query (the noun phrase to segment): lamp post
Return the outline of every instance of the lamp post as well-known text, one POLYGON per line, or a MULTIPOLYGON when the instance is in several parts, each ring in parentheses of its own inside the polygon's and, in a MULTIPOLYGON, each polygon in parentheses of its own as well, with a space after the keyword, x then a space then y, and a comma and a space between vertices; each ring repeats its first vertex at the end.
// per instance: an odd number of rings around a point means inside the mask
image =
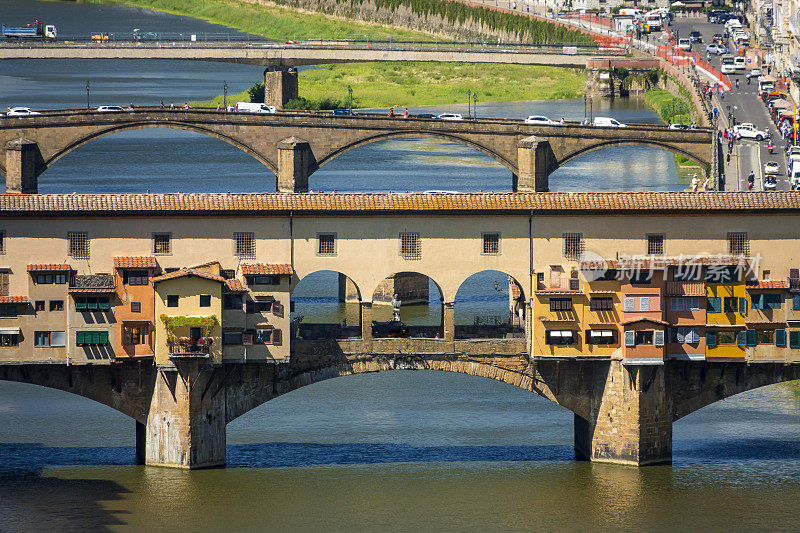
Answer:
POLYGON ((675 100, 676 99, 672 98, 672 113, 671 124, 674 124, 675 112, 675 100))
POLYGON ((590 97, 589 102, 589 124, 591 125, 593 121, 593 101, 590 97))
POLYGON ((584 123, 588 122, 587 121, 587 98, 585 94, 584 94, 583 98, 584 102, 584 123))
POLYGON ((90 107, 90 83, 87 79, 86 86, 86 91, 87 105, 87 109, 91 108, 90 107))
POLYGON ((353 91, 350 85, 348 85, 348 109, 351 113, 352 111, 352 97, 353 91))
POLYGON ((470 107, 471 103, 471 90, 468 89, 467 93, 468 97, 467 99, 468 103, 468 117, 471 116, 470 110, 471 111, 470 107))
POLYGON ((223 84, 223 106, 227 112, 227 91, 228 87, 226 82, 224 79, 223 84))
POLYGON ((473 97, 472 95, 473 101, 473 113, 476 119, 477 117, 477 93, 473 93, 473 97))

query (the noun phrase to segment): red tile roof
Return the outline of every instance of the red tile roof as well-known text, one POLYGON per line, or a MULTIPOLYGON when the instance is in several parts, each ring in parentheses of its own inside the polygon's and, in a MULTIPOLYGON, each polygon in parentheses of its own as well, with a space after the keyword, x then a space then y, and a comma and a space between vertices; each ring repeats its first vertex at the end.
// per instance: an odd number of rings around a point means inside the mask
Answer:
POLYGON ((28 271, 73 271, 72 267, 67 264, 63 263, 61 264, 30 264, 26 267, 28 271))
POLYGON ((164 274, 160 276, 152 278, 153 283, 156 283, 186 276, 194 276, 224 283, 227 281, 223 278, 203 271, 190 269, 182 269, 180 270, 164 274))
POLYGON ((670 323, 662 320, 643 317, 635 317, 637 318, 632 318, 621 322, 622 325, 629 325, 634 323, 643 322, 648 322, 666 326, 670 323))
POLYGON ((577 193, 470 193, 448 194, 443 193, 369 194, 316 193, 294 194, 275 193, 141 194, 78 194, 56 195, 8 194, 0 195, 0 213, 13 214, 38 213, 83 213, 91 215, 153 213, 231 213, 262 214, 356 212, 468 212, 505 211, 528 213, 532 211, 547 212, 686 212, 800 211, 800 192, 626 192, 604 193, 585 192, 577 193))
POLYGON ((121 269, 133 268, 152 269, 157 269, 158 265, 155 257, 149 256, 125 256, 121 257, 114 257, 114 268, 121 269))
POLYGON ((230 279, 226 281, 226 287, 228 291, 233 292, 245 292, 247 291, 240 280, 236 279, 230 279))
POLYGON ((784 281, 761 280, 757 281, 746 281, 746 290, 755 290, 778 289, 788 289, 788 284, 784 281))
POLYGON ((103 293, 107 294, 116 292, 114 287, 70 287, 68 293, 103 293))
POLYGON ((0 296, 0 304, 28 303, 28 299, 27 296, 0 296))
POLYGON ((254 263, 250 264, 242 264, 242 271, 243 275, 291 275, 295 272, 290 264, 275 264, 254 263))

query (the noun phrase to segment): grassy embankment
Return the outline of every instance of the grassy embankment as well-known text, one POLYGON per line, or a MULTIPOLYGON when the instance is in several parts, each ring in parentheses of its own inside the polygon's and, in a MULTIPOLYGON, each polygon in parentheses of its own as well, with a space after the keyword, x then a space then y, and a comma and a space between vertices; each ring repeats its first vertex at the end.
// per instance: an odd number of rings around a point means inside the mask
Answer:
MULTIPOLYGON (((335 107, 347 100, 347 85, 353 88, 354 107, 375 107, 437 105, 465 102, 467 90, 478 91, 478 103, 579 97, 583 90, 584 72, 575 69, 541 66, 503 65, 448 63, 364 63, 360 64, 336 64, 300 72, 299 94, 310 102, 311 108, 326 100, 335 107)), ((274 39, 349 38, 366 34, 383 38, 389 36, 431 40, 432 35, 393 27, 343 20, 316 13, 299 13, 286 8, 254 5, 236 0, 83 0, 92 3, 140 6, 174 14, 185 15, 274 39)), ((242 93, 228 96, 229 101, 248 101, 247 90, 242 93)), ((215 105, 223 100, 221 95, 213 99, 195 105, 215 105)))
MULTIPOLYGON (((645 102, 649 107, 655 111, 664 123, 670 123, 671 120, 675 123, 691 124, 690 104, 685 99, 673 95, 670 91, 663 89, 654 89, 649 91, 645 95, 645 102)), ((674 158, 678 171, 678 175, 683 178, 697 176, 702 179, 702 169, 693 161, 685 157, 678 154, 674 154, 674 158)))

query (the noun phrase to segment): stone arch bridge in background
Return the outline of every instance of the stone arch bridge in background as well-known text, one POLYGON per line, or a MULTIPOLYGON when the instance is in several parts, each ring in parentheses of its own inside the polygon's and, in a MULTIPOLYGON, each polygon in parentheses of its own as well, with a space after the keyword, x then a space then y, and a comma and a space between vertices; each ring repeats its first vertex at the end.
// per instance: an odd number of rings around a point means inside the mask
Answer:
POLYGON ((638 145, 658 147, 685 156, 705 169, 713 165, 713 135, 710 129, 671 130, 659 125, 634 125, 623 128, 592 127, 574 123, 547 126, 526 124, 518 120, 498 119, 473 119, 454 121, 392 117, 380 115, 339 116, 309 112, 283 112, 276 114, 230 113, 207 109, 180 109, 139 108, 127 112, 107 113, 85 110, 65 110, 46 112, 38 116, 0 118, 0 171, 6 178, 6 191, 10 193, 38 193, 38 176, 65 155, 85 144, 106 135, 133 129, 154 128, 179 129, 201 133, 224 141, 247 153, 269 168, 277 177, 276 189, 280 192, 308 192, 308 177, 322 165, 353 148, 395 137, 432 137, 466 145, 490 156, 512 172, 512 190, 517 191, 548 191, 548 175, 568 161, 590 151, 616 145, 638 145))

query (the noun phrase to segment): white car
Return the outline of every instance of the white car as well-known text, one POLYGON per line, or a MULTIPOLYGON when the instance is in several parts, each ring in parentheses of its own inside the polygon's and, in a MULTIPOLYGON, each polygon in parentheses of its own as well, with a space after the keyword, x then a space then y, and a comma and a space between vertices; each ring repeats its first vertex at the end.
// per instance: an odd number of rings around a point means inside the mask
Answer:
POLYGON ((27 107, 13 107, 5 114, 10 117, 15 116, 23 116, 40 115, 40 113, 33 111, 27 107))
POLYGON ((681 38, 683 39, 679 39, 677 47, 682 50, 689 51, 691 51, 692 47, 692 44, 691 39, 685 38, 681 38))
POLYGON ((757 78, 761 76, 762 74, 760 70, 760 69, 755 68, 750 70, 749 75, 750 78, 757 78))
POLYGON ((724 74, 732 74, 736 72, 736 67, 735 60, 732 56, 726 55, 721 58, 721 64, 720 71, 724 74))
POLYGON ((777 175, 768 175, 764 177, 763 183, 763 187, 765 191, 775 191, 777 187, 777 175))
POLYGON ((800 160, 800 146, 790 146, 786 153, 787 157, 791 163, 791 161, 796 161, 800 160))
POLYGON ((768 161, 764 166, 764 174, 768 176, 773 176, 779 174, 779 167, 778 163, 772 161, 768 161))
POLYGON ((463 118, 461 114, 451 113, 443 113, 439 115, 438 114, 438 118, 442 120, 458 121, 463 120, 463 118))
POLYGON ((744 71, 747 67, 746 60, 745 58, 741 56, 736 56, 738 57, 734 57, 734 65, 736 70, 744 71))
POLYGON ((525 123, 529 124, 548 125, 560 125, 560 122, 554 121, 545 116, 537 115, 528 116, 525 120, 525 123))
POLYGON ((768 136, 767 131, 757 130, 753 124, 741 124, 734 127, 734 132, 742 138, 756 139, 757 141, 761 141, 768 136))
POLYGON ((713 43, 706 46, 706 52, 710 54, 718 55, 723 55, 728 53, 728 49, 724 46, 719 45, 715 43, 713 43))
POLYGON ((124 107, 118 106, 110 105, 112 106, 99 106, 97 109, 98 112, 122 112, 126 111, 124 107))

